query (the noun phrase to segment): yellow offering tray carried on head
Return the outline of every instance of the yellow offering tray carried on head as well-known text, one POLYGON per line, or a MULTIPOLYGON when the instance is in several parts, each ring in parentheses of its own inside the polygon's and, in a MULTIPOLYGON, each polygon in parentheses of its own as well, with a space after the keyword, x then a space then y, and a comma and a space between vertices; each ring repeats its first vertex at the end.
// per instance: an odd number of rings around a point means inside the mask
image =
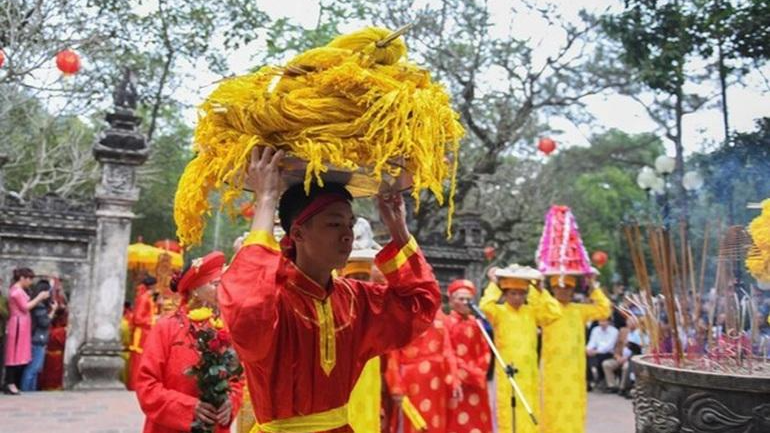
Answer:
MULTIPOLYGON (((392 161, 388 164, 399 174, 395 175, 388 174, 391 170, 383 172, 380 181, 362 168, 354 171, 339 168, 332 165, 326 165, 327 171, 321 174, 321 179, 325 182, 344 184, 353 197, 369 197, 385 192, 403 192, 409 190, 412 185, 412 176, 406 171, 402 162, 392 161)), ((281 168, 282 177, 287 186, 303 183, 306 178, 307 162, 295 157, 287 157, 282 161, 281 168)))
POLYGON ((408 27, 393 31, 371 27, 337 37, 326 45, 299 54, 280 67, 267 65, 254 72, 222 80, 200 106, 194 137, 195 158, 189 163, 180 179, 175 198, 174 215, 180 241, 189 246, 200 242, 205 224, 214 203, 232 211, 242 192, 252 149, 260 146, 285 149, 287 156, 283 164, 284 179, 289 185, 301 182, 309 190, 311 182, 343 182, 354 197, 372 196, 384 191, 410 191, 419 212, 422 191, 430 192, 439 206, 448 204, 447 228, 451 227, 460 140, 464 133, 459 114, 452 109, 450 97, 443 85, 431 79, 429 72, 408 60, 406 44, 401 36, 408 27), (217 201, 209 200, 213 193, 220 195, 217 201))

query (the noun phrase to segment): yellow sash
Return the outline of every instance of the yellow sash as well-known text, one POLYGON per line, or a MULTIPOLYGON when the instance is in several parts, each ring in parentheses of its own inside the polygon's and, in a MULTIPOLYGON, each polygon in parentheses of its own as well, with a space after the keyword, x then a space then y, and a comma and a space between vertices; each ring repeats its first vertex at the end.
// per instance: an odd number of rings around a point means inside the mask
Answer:
POLYGON ((427 423, 423 417, 407 396, 404 396, 401 404, 403 412, 405 416, 410 422, 414 428, 418 430, 423 431, 427 429, 427 423))
POLYGON ((265 424, 255 424, 249 433, 313 433, 321 431, 325 431, 341 427, 348 424, 348 407, 345 405, 340 407, 323 412, 304 416, 299 416, 275 420, 269 422, 265 424))

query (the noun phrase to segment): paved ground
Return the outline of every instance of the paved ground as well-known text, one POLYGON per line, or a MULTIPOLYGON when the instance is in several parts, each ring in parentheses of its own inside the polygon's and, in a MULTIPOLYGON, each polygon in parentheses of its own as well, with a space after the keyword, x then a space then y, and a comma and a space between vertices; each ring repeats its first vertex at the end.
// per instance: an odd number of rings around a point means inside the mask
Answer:
MULTIPOLYGON (((133 393, 125 391, 103 392, 70 392, 49 392, 27 393, 18 397, 0 395, 0 433, 136 433, 141 432, 143 418, 133 393)), ((587 433, 633 433, 633 415, 630 401, 614 395, 589 393, 589 404, 587 433)))

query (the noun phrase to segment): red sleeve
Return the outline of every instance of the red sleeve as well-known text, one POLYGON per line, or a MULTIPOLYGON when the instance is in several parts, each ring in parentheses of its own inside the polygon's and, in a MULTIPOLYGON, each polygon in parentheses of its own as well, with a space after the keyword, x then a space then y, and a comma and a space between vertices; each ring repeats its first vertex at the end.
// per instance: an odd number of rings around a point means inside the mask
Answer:
POLYGON ((460 379, 458 375, 458 359, 453 348, 450 336, 450 326, 449 321, 444 318, 443 320, 444 326, 443 339, 444 337, 443 348, 443 355, 447 373, 446 382, 449 385, 453 388, 455 388, 460 385, 460 379))
POLYGON ((361 316, 360 329, 364 329, 360 355, 364 360, 404 346, 425 331, 431 324, 440 305, 440 290, 431 268, 412 237, 408 244, 400 249, 391 241, 377 256, 375 262, 386 277, 387 284, 359 283, 366 299, 361 316))
POLYGON ((463 370, 467 373, 462 380, 463 383, 479 387, 484 387, 486 380, 486 376, 488 365, 488 356, 482 353, 477 359, 468 359, 467 361, 461 357, 457 356, 458 369, 463 370))
POLYGON ((398 349, 387 354, 386 353, 387 365, 385 375, 385 379, 390 395, 404 395, 405 392, 400 371, 400 363, 399 359, 400 355, 398 349))
POLYGON ((232 381, 230 385, 231 389, 229 395, 231 405, 232 409, 231 414, 231 419, 227 426, 229 426, 232 422, 237 416, 239 412, 242 405, 243 399, 243 395, 244 379, 242 378, 236 381, 232 381))
POLYGON ((281 264, 281 257, 272 240, 272 235, 265 232, 252 232, 244 242, 244 246, 238 252, 222 278, 218 296, 218 304, 227 326, 231 333, 234 345, 242 362, 253 362, 264 358, 271 350, 278 325, 278 307, 280 296, 280 284, 278 280, 278 271, 281 264))
POLYGON ((176 323, 169 319, 163 321, 151 330, 146 340, 136 383, 136 393, 141 407, 148 419, 155 423, 176 431, 189 431, 193 421, 198 399, 194 397, 166 387, 164 383, 164 372, 170 369, 183 367, 174 365, 174 360, 168 358, 171 342, 170 332, 176 323))
POLYGON ((140 295, 137 299, 132 319, 133 321, 134 327, 150 327, 152 320, 152 301, 149 293, 145 292, 140 295))

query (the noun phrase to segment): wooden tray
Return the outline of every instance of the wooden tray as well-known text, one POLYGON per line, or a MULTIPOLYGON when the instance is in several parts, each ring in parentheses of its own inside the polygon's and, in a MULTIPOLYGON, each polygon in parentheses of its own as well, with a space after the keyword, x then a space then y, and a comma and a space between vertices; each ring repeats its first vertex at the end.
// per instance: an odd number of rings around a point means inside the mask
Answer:
MULTIPOLYGON (((413 181, 411 175, 405 170, 402 162, 392 160, 391 165, 402 169, 400 175, 396 177, 383 173, 381 182, 376 180, 361 169, 354 171, 350 171, 330 166, 328 171, 322 174, 321 178, 326 182, 332 182, 344 184, 353 197, 368 197, 376 195, 382 192, 404 192, 412 186, 413 181)), ((307 162, 295 157, 285 157, 281 164, 282 177, 287 186, 304 182, 307 162)))

